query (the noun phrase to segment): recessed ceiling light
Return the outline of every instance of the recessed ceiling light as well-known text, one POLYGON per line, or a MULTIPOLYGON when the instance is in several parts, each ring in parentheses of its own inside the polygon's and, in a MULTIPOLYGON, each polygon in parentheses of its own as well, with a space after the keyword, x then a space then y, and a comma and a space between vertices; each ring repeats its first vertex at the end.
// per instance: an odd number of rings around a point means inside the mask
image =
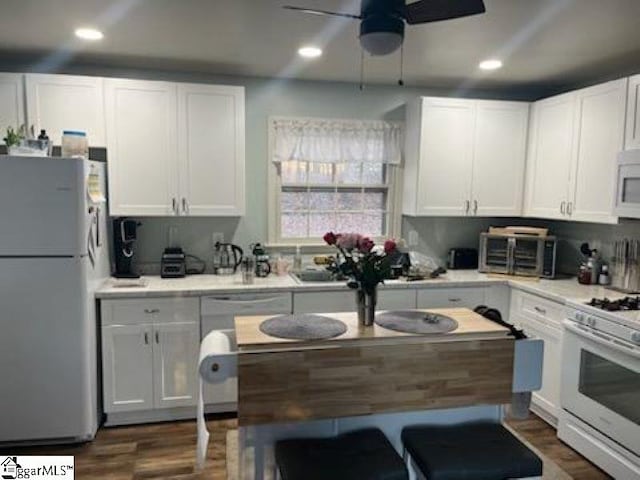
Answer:
POLYGON ((501 68, 503 65, 502 61, 497 59, 489 59, 483 61, 479 63, 479 68, 483 70, 495 70, 501 68))
POLYGON ((102 32, 96 29, 92 28, 79 28, 75 30, 75 35, 79 38, 86 40, 89 40, 93 41, 102 39, 104 36, 102 32))
POLYGON ((316 58, 322 55, 322 51, 320 48, 311 46, 304 46, 306 47, 301 47, 298 51, 299 55, 305 58, 316 58))

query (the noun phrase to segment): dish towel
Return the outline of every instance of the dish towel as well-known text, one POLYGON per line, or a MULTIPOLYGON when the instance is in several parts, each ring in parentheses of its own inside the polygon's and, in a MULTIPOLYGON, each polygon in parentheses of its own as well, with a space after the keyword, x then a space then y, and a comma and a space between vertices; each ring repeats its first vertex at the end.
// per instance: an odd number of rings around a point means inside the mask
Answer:
POLYGON ((225 333, 218 331, 212 331, 201 341, 199 359, 199 395, 197 407, 197 441, 196 464, 198 471, 202 470, 205 464, 210 434, 207 429, 204 413, 204 404, 203 391, 205 382, 214 384, 223 382, 229 378, 237 376, 237 361, 236 352, 232 351, 232 345, 230 339, 225 333))

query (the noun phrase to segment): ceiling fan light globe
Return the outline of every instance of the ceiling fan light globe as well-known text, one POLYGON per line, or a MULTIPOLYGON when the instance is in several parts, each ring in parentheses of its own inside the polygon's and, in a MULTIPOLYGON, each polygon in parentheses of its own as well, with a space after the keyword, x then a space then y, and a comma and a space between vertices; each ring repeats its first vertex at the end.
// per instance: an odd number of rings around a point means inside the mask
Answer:
POLYGON ((403 37, 401 34, 390 32, 372 32, 360 36, 360 42, 363 49, 374 56, 382 56, 390 54, 398 50, 403 42, 403 37))
POLYGON ((382 15, 374 13, 365 16, 362 21, 360 27, 360 42, 363 49, 372 55, 377 56, 387 55, 394 52, 399 49, 403 42, 405 25, 404 20, 400 17, 392 15, 382 15))

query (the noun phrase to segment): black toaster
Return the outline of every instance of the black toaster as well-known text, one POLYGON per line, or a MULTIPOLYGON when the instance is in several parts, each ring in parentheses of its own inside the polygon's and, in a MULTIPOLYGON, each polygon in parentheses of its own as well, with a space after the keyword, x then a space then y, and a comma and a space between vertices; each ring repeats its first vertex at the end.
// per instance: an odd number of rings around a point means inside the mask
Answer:
POLYGON ((478 250, 473 248, 450 248, 448 255, 448 269, 478 269, 478 250))

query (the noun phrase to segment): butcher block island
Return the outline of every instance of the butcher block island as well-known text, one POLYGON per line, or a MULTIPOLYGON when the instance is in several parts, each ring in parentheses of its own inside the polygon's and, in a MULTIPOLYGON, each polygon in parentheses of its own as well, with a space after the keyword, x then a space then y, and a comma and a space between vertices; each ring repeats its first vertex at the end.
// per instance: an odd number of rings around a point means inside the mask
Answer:
POLYGON ((240 425, 307 420, 432 408, 446 408, 482 404, 500 404, 510 402, 513 371, 514 338, 508 336, 509 330, 467 309, 441 309, 423 311, 444 315, 458 321, 458 327, 450 333, 426 334, 403 333, 375 325, 368 327, 359 326, 356 313, 331 314, 331 318, 341 321, 348 327, 344 334, 324 340, 293 340, 269 336, 260 330, 260 324, 273 316, 236 317, 236 330, 238 349, 238 416, 240 425))
POLYGON ((456 321, 458 326, 448 333, 421 334, 400 332, 375 325, 367 327, 359 326, 356 313, 329 314, 331 318, 344 324, 346 331, 334 337, 320 340, 289 339, 267 335, 260 326, 274 316, 255 316, 235 317, 238 351, 238 413, 242 478, 271 478, 273 442, 284 437, 328 436, 366 426, 375 426, 383 430, 396 446, 400 446, 399 433, 403 426, 419 423, 447 423, 502 418, 502 405, 511 403, 514 362, 514 340, 508 329, 468 309, 455 309, 436 309, 413 311, 426 315, 443 315, 456 321))

